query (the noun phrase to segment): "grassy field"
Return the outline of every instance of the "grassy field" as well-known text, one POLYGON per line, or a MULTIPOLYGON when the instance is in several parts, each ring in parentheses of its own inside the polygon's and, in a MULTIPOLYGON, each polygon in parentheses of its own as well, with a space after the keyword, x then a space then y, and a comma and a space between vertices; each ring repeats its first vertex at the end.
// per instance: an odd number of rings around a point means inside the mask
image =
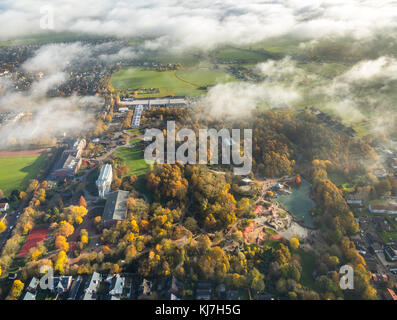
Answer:
POLYGON ((45 154, 40 156, 33 156, 11 157, 0 157, 0 189, 4 191, 6 195, 9 195, 12 190, 17 189, 25 189, 28 184, 30 179, 32 179, 36 177, 39 171, 45 162, 45 154))
POLYGON ((315 284, 314 282, 313 275, 312 275, 315 268, 315 256, 299 248, 297 251, 301 259, 302 270, 301 279, 301 283, 305 286, 309 288, 313 289, 315 284))
POLYGON ((185 82, 188 82, 198 87, 202 87, 210 85, 216 85, 214 84, 229 82, 236 79, 221 69, 199 68, 194 69, 177 71, 175 75, 177 78, 185 82))
POLYGON ((133 174, 139 177, 145 174, 148 168, 148 164, 145 161, 142 155, 141 150, 137 147, 130 148, 128 147, 122 147, 117 149, 117 150, 114 154, 114 156, 123 159, 123 161, 124 165, 128 166, 130 170, 129 175, 133 175, 133 174))
POLYGON ((152 196, 146 188, 146 184, 145 175, 148 170, 149 166, 145 161, 142 154, 140 148, 136 146, 131 148, 127 147, 122 147, 117 149, 117 150, 114 154, 115 157, 119 157, 123 160, 123 164, 127 166, 130 170, 128 174, 131 175, 135 175, 139 178, 135 185, 135 189, 144 194, 146 194, 148 200, 152 202, 152 196))
POLYGON ((183 96, 199 96, 207 91, 202 87, 235 80, 222 69, 198 68, 194 68, 175 71, 163 71, 147 70, 143 68, 131 68, 122 70, 114 74, 111 81, 113 87, 117 90, 144 88, 158 88, 161 92, 154 94, 140 94, 139 97, 161 97, 170 95, 183 96))

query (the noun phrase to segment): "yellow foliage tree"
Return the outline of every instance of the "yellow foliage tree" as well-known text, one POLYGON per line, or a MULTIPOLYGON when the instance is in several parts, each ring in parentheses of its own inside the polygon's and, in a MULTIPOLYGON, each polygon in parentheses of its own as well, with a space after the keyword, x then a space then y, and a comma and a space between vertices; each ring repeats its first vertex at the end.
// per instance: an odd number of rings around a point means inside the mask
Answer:
POLYGON ((60 235, 56 237, 55 243, 55 247, 60 250, 62 250, 66 252, 69 250, 69 245, 66 238, 64 236, 60 235))
POLYGON ((18 299, 21 294, 24 287, 24 283, 23 282, 19 280, 15 280, 12 287, 11 291, 10 296, 15 299, 18 299))
POLYGON ((4 231, 6 228, 6 226, 4 222, 0 221, 0 233, 4 232, 4 231))
POLYGON ((289 242, 290 244, 291 249, 294 250, 298 249, 300 245, 299 239, 298 239, 294 237, 292 237, 289 242))

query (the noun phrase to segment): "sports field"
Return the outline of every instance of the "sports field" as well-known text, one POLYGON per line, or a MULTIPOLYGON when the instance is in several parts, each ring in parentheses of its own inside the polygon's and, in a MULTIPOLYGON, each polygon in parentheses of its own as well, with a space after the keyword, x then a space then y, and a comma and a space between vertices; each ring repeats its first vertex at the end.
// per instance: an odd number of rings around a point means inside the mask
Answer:
POLYGON ((116 90, 120 90, 144 88, 158 88, 161 92, 153 94, 142 94, 138 97, 160 97, 172 95, 179 96, 198 96, 206 92, 205 87, 209 85, 226 82, 235 80, 222 69, 200 68, 194 68, 175 71, 158 71, 132 67, 127 69, 122 70, 114 74, 111 81, 112 85, 116 90))
POLYGON ((22 189, 26 188, 30 180, 36 177, 39 171, 45 162, 45 155, 35 154, 27 155, 29 154, 23 155, 18 154, 13 155, 12 152, 5 155, 0 155, 0 189, 4 191, 7 196, 11 191, 15 189, 22 189))

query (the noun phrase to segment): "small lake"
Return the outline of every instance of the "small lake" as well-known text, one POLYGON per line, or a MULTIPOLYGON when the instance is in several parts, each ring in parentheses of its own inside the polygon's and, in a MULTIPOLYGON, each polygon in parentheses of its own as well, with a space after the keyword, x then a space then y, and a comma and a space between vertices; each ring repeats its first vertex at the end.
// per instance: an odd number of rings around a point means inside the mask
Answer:
POLYGON ((291 190, 291 194, 285 195, 281 195, 277 196, 277 200, 287 209, 294 214, 298 221, 299 220, 304 219, 304 225, 310 227, 314 227, 310 211, 315 208, 315 203, 310 197, 310 185, 307 181, 302 179, 300 186, 291 190))

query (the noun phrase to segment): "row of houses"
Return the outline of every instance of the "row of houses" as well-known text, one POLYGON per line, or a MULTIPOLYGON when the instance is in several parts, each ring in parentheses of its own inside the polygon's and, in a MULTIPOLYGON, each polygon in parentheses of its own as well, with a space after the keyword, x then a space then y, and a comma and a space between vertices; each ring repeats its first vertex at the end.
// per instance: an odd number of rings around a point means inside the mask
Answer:
MULTIPOLYGON (((56 296, 66 300, 97 300, 98 296, 98 290, 102 282, 105 288, 104 296, 110 300, 120 300, 123 295, 126 281, 124 277, 119 274, 112 274, 104 276, 96 272, 94 272, 85 282, 83 276, 78 276, 74 281, 72 276, 66 276, 54 277, 51 285, 40 289, 47 290, 54 296, 56 296)), ((36 300, 38 292, 40 288, 40 280, 34 276, 31 280, 26 290, 23 300, 36 300)))

